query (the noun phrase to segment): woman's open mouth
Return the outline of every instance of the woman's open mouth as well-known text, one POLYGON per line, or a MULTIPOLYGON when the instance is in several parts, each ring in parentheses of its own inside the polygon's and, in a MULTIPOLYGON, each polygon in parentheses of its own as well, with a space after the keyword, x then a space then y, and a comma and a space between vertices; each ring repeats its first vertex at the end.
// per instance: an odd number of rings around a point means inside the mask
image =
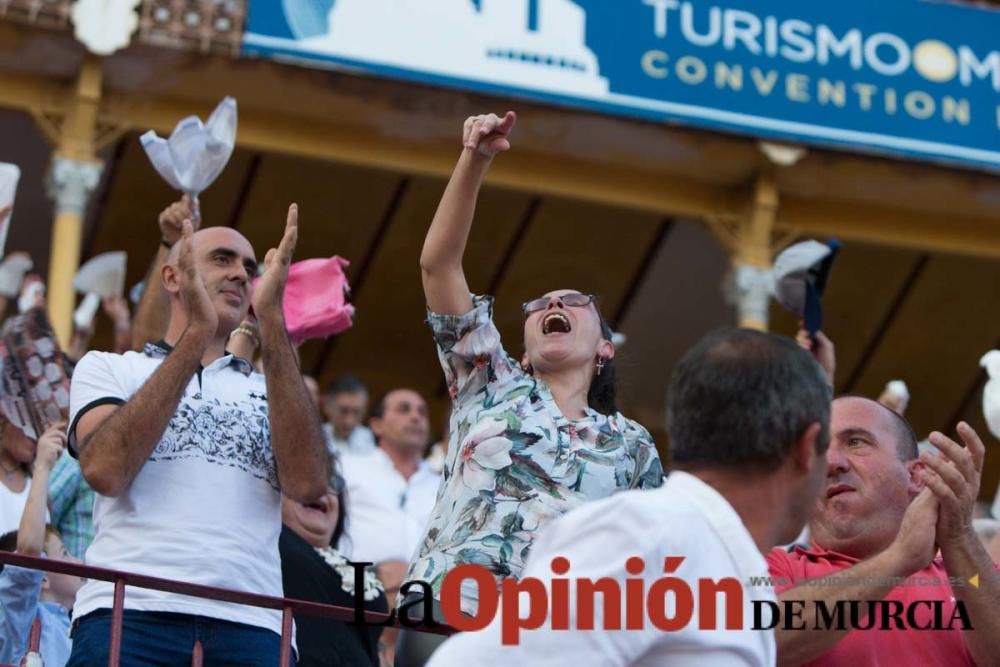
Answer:
POLYGON ((569 318, 559 312, 553 312, 546 315, 543 319, 541 324, 543 335, 562 334, 571 333, 572 327, 569 318))

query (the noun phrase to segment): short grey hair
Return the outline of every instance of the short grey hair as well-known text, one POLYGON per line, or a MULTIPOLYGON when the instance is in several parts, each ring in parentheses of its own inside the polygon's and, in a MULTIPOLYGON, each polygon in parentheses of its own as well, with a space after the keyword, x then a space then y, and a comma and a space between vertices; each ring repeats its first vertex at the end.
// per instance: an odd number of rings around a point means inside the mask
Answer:
POLYGON ((673 371, 667 405, 667 428, 670 439, 670 457, 673 465, 682 468, 724 468, 766 472, 781 466, 794 444, 812 423, 820 425, 816 453, 824 453, 829 445, 830 408, 832 393, 821 368, 812 356, 788 338, 745 329, 724 329, 710 333, 685 354, 673 371))

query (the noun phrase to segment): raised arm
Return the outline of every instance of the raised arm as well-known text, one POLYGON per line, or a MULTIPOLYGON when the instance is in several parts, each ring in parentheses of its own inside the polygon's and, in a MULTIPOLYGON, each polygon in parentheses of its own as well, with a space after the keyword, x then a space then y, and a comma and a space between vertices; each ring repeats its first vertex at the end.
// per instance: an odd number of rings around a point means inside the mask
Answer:
POLYGON ((516 122, 516 114, 510 110, 503 118, 490 114, 471 117, 466 120, 463 130, 463 150, 442 198, 426 237, 420 260, 423 285, 428 308, 435 313, 446 315, 463 315, 474 308, 462 265, 462 261, 474 215, 479 191, 489 167, 496 154, 510 149, 509 136, 516 122))
POLYGON ((191 237, 193 232, 190 223, 186 222, 178 258, 178 272, 181 285, 181 297, 188 310, 188 326, 169 355, 138 391, 121 406, 103 405, 92 408, 80 417, 75 428, 77 447, 83 475, 94 490, 105 496, 117 496, 130 484, 149 457, 170 421, 191 378, 200 366, 202 358, 217 328, 217 315, 195 265, 191 237))
POLYGON ((831 388, 835 387, 834 382, 836 362, 835 344, 821 331, 816 333, 815 341, 804 328, 800 328, 796 337, 796 342, 804 349, 812 354, 823 371, 831 388))
MULTIPOLYGON (((166 262, 171 247, 181 239, 183 222, 187 220, 191 222, 193 231, 197 231, 200 223, 200 217, 196 213, 189 197, 185 194, 181 199, 169 206, 160 213, 158 222, 161 233, 161 243, 145 280, 145 286, 135 312, 132 330, 131 349, 141 349, 144 344, 161 340, 167 329, 169 310, 167 295, 159 278, 162 267, 166 262)), ((116 347, 118 340, 118 334, 116 330, 116 347)))
POLYGON ((264 259, 264 273, 254 289, 252 301, 260 330, 262 359, 267 391, 271 441, 282 491, 289 497, 304 504, 311 503, 326 493, 330 477, 330 461, 318 413, 302 378, 293 347, 287 334, 283 312, 283 293, 296 243, 298 215, 297 205, 293 204, 289 209, 284 235, 278 248, 269 250, 264 259))
MULTIPOLYGON (((8 297, 4 294, 0 294, 0 321, 4 321, 8 302, 8 297)), ((8 205, 6 206, 0 207, 0 226, 6 221, 12 210, 12 205, 8 205)))
MULTIPOLYGON (((814 623, 821 615, 817 607, 821 605, 828 610, 835 610, 839 601, 860 601, 881 600, 903 579, 924 568, 931 562, 936 551, 935 540, 935 525, 938 519, 938 502, 930 491, 924 490, 913 500, 904 517, 895 541, 883 552, 850 568, 825 577, 821 586, 817 582, 803 583, 782 593, 778 601, 802 601, 805 605, 802 617, 806 624, 805 630, 776 630, 777 664, 781 666, 794 667, 817 659, 829 651, 849 633, 850 627, 841 630, 816 627, 814 623)), ((782 574, 772 570, 772 576, 782 574)))
POLYGON ((104 311, 112 321, 114 334, 114 353, 122 354, 132 348, 132 333, 131 318, 128 301, 124 297, 118 296, 102 299, 102 306, 104 311))
POLYGON ((39 439, 37 446, 36 457, 32 467, 32 485, 22 515, 17 537, 17 552, 25 555, 38 556, 44 547, 49 477, 65 446, 66 438, 65 433, 66 423, 58 423, 48 428, 39 439))

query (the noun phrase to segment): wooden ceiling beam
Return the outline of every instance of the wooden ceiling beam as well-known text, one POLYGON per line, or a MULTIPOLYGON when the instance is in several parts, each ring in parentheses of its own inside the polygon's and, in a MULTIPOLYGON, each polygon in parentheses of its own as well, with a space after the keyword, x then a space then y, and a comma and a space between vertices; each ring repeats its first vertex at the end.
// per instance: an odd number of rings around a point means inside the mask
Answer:
MULTIPOLYGON (((491 171, 488 184, 544 196, 556 196, 701 220, 738 216, 745 190, 637 167, 610 168, 602 163, 563 155, 519 151, 504 156, 491 171)), ((1000 223, 995 218, 959 216, 945 218, 940 214, 846 200, 819 199, 782 192, 777 228, 804 235, 827 236, 921 250, 1000 258, 1000 223)), ((354 122, 305 119, 290 113, 268 112, 245 107, 240 110, 239 146, 261 151, 334 161, 412 175, 446 178, 451 174, 457 150, 452 142, 412 140, 388 135, 377 128, 354 122)), ((210 105, 175 98, 139 99, 118 92, 106 94, 100 116, 104 125, 170 133, 178 119, 195 112, 207 115, 210 105)), ((0 105, 28 111, 44 126, 46 109, 72 86, 23 75, 0 71, 0 105)))

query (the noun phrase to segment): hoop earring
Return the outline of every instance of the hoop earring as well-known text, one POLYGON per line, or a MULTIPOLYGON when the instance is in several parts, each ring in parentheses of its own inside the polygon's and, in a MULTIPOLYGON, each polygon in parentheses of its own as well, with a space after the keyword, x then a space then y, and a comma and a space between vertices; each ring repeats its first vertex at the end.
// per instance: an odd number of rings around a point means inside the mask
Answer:
POLYGON ((596 375, 599 376, 602 374, 603 369, 605 365, 605 359, 599 357, 596 366, 596 375))

